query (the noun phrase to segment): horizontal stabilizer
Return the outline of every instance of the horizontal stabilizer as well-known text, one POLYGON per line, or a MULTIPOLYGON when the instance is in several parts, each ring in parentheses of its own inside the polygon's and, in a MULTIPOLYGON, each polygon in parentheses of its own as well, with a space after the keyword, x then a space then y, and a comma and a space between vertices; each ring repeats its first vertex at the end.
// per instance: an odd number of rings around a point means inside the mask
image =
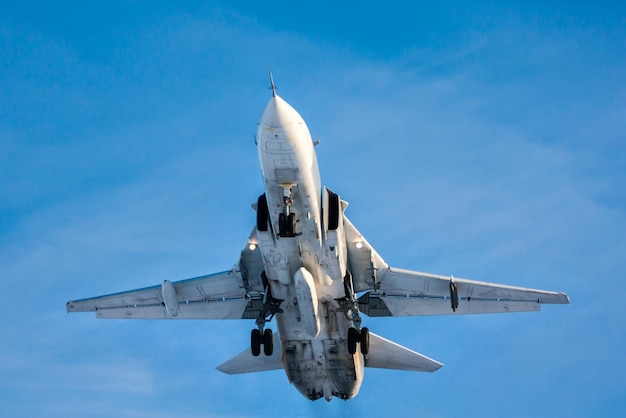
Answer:
POLYGON ((369 352, 365 360, 365 367, 413 371, 428 372, 434 372, 443 366, 443 364, 391 341, 370 332, 369 352))
POLYGON ((276 370, 283 369, 282 359, 281 361, 282 353, 280 339, 276 333, 273 334, 274 344, 274 348, 272 356, 266 356, 262 353, 256 357, 251 354, 251 350, 249 348, 217 367, 217 370, 227 374, 238 374, 276 370))

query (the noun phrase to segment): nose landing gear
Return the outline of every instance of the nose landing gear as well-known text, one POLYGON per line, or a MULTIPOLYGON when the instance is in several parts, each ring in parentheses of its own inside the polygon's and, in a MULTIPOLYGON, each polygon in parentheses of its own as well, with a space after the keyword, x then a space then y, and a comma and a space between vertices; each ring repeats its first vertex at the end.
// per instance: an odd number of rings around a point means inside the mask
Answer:
POLYGON ((279 213, 279 233, 280 237, 296 237, 296 220, 295 213, 290 213, 286 215, 285 213, 279 213))
POLYGON ((293 200, 292 187, 295 185, 287 183, 282 185, 283 189, 283 202, 284 206, 283 213, 279 214, 279 237, 294 237, 297 235, 296 230, 296 218, 295 213, 291 212, 291 208, 293 204, 293 200))

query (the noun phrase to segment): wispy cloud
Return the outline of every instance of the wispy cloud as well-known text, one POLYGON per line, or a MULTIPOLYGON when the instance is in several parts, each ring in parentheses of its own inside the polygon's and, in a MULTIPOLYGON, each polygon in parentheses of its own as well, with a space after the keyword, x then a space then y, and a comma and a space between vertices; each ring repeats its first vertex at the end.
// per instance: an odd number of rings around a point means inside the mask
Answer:
POLYGON ((34 26, 15 26, 9 39, 25 40, 14 64, 4 59, 2 68, 11 68, 9 81, 0 81, 5 98, 0 125, 0 192, 4 198, 0 242, 0 275, 5 289, 1 301, 9 314, 0 319, 4 337, 0 346, 3 395, 0 409, 16 415, 62 416, 85 410, 85 416, 220 416, 289 414, 406 413, 455 415, 462 404, 468 416, 502 412, 485 406, 495 397, 511 399, 524 415, 586 412, 587 388, 572 375, 572 369, 613 396, 624 391, 623 365, 614 351, 626 341, 618 303, 609 301, 626 288, 619 276, 625 267, 624 132, 624 59, 613 40, 604 45, 592 29, 535 27, 522 20, 507 28, 508 20, 439 47, 416 46, 383 63, 337 40, 316 39, 240 13, 207 16, 171 15, 132 26, 119 33, 111 50, 87 51, 84 43, 41 35, 34 26), (92 315, 67 317, 63 303, 68 299, 122 290, 231 267, 255 220, 249 205, 263 191, 253 141, 256 120, 265 102, 266 69, 271 64, 282 95, 300 111, 322 144, 317 148, 324 182, 351 203, 347 214, 389 262, 397 266, 571 292, 573 304, 561 311, 547 309, 536 315, 490 317, 369 320, 380 332, 447 364, 441 371, 429 376, 369 371, 360 397, 348 403, 311 404, 296 393, 282 373, 231 377, 221 375, 212 368, 245 348, 251 323, 153 322, 96 321, 92 315), (567 395, 576 396, 565 405, 551 402, 567 395), (34 397, 43 399, 44 407, 32 406, 34 397))

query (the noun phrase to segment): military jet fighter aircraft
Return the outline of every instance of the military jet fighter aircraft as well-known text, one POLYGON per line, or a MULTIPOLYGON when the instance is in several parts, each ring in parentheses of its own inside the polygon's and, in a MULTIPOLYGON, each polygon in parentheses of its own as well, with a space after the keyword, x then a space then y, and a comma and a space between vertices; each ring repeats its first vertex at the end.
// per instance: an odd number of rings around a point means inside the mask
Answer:
POLYGON ((568 296, 564 293, 523 288, 400 269, 389 266, 345 216, 346 203, 337 194, 322 186, 313 142, 308 128, 300 114, 278 95, 270 73, 272 95, 258 124, 257 143, 265 190, 256 200, 256 222, 236 264, 231 270, 175 282, 165 280, 159 285, 119 293, 67 302, 67 312, 94 311, 97 318, 144 319, 234 319, 255 320, 248 349, 218 367, 220 371, 231 374, 284 369, 290 382, 306 397, 312 400, 337 398, 350 399, 358 394, 366 367, 432 372, 440 368, 443 364, 375 334, 363 326, 363 314, 372 317, 539 311, 541 304, 569 304, 568 296), (267 325, 274 318, 279 333, 274 333, 267 325))

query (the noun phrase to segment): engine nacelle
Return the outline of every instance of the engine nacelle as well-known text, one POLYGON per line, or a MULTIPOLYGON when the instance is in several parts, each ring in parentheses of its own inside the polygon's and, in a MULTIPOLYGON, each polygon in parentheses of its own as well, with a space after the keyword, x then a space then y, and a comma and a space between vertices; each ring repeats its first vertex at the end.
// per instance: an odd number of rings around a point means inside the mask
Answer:
POLYGON ((301 267, 296 272, 294 276, 295 289, 298 308, 300 315, 300 321, 304 330, 313 338, 319 334, 321 325, 318 310, 318 301, 317 294, 313 277, 309 271, 305 268, 301 267))

